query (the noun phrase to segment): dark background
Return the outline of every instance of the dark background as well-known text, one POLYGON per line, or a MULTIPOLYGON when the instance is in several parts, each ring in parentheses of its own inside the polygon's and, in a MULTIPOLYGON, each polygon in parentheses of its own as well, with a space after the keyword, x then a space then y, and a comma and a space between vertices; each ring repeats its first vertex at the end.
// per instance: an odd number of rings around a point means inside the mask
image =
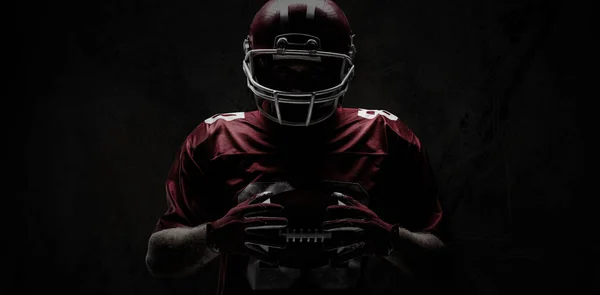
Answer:
MULTIPOLYGON (((346 100, 346 106, 390 110, 412 128, 427 147, 442 188, 446 222, 451 238, 447 288, 473 294, 547 293, 571 294, 586 287, 585 295, 598 292, 597 251, 594 243, 593 202, 599 195, 591 173, 598 156, 586 138, 595 138, 593 105, 598 91, 584 91, 585 86, 595 86, 597 73, 586 71, 591 59, 590 9, 571 2, 531 1, 373 1, 339 0, 357 35, 357 74, 346 100)), ((24 245, 4 263, 14 263, 9 279, 24 292, 57 291, 81 294, 150 294, 197 293, 204 285, 214 290, 214 272, 177 282, 152 279, 144 266, 147 239, 165 208, 163 182, 180 143, 195 126, 214 113, 253 109, 241 68, 243 41, 250 21, 262 1, 125 1, 20 2, 14 13, 19 57, 16 77, 27 83, 20 91, 23 110, 13 112, 25 121, 25 177, 19 176, 17 218, 12 220, 24 245)))

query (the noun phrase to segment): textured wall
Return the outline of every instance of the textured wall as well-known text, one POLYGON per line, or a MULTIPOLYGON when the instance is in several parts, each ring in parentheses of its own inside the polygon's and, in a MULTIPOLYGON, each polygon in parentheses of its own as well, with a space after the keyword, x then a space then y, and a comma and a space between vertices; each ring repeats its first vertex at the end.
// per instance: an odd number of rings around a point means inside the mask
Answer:
MULTIPOLYGON (((598 196, 598 189, 583 192, 584 162, 584 136, 579 88, 575 84, 585 61, 579 43, 589 38, 584 29, 588 22, 581 7, 544 1, 377 1, 339 0, 357 35, 357 74, 346 101, 349 106, 385 109, 396 114, 415 131, 428 148, 442 188, 448 227, 454 238, 450 281, 466 292, 497 294, 527 290, 562 292, 591 279, 591 248, 565 241, 565 237, 585 239, 581 214, 573 214, 576 195, 598 196)), ((165 206, 163 180, 182 139, 203 119, 215 113, 253 109, 241 69, 241 43, 257 5, 251 1, 128 1, 58 3, 17 8, 23 46, 22 64, 26 74, 29 129, 27 140, 27 186, 20 203, 26 226, 28 249, 21 254, 15 278, 27 291, 55 289, 88 294, 165 294, 201 289, 193 278, 186 284, 152 280, 143 265, 147 239, 165 206), (43 277, 52 278, 47 284, 32 283, 43 277)))

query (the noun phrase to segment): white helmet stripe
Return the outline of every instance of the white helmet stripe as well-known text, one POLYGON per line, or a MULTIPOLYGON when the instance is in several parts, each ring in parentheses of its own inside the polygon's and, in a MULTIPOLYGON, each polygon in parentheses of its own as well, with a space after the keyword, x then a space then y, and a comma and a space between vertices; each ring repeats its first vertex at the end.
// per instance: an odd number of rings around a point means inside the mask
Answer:
POLYGON ((287 0, 278 0, 277 5, 278 3, 278 9, 280 16, 280 22, 282 25, 286 23, 287 23, 288 19, 289 8, 289 4, 287 0))
MULTIPOLYGON (((278 10, 280 14, 280 21, 282 24, 287 22, 289 18, 288 16, 289 14, 289 1, 287 0, 278 0, 278 10)), ((316 8, 316 1, 306 1, 306 18, 309 19, 314 19, 316 8)))
POLYGON ((316 7, 316 5, 315 1, 307 1, 307 5, 306 16, 307 19, 314 19, 316 7))

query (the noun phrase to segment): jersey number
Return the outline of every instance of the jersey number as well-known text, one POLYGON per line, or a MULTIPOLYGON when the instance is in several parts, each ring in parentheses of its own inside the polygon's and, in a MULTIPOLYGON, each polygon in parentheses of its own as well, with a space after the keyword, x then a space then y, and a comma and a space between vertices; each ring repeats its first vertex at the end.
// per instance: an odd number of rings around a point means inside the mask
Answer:
MULTIPOLYGON (((391 113, 385 110, 375 110, 359 109, 357 115, 360 117, 367 119, 373 119, 379 115, 383 116, 390 120, 395 121, 399 118, 391 113)), ((220 119, 227 121, 232 121, 237 119, 241 119, 245 117, 245 112, 235 112, 233 113, 227 113, 216 115, 206 119, 204 122, 207 124, 211 124, 215 122, 220 119)))
POLYGON ((204 121, 206 124, 211 124, 215 122, 220 119, 227 121, 232 121, 238 119, 242 119, 246 116, 244 112, 235 112, 233 113, 228 113, 220 114, 213 116, 209 118, 204 121))
POLYGON ((390 120, 395 121, 399 118, 398 117, 391 113, 385 110, 375 110, 359 109, 358 112, 358 116, 367 119, 373 119, 377 116, 380 115, 385 117, 390 120))

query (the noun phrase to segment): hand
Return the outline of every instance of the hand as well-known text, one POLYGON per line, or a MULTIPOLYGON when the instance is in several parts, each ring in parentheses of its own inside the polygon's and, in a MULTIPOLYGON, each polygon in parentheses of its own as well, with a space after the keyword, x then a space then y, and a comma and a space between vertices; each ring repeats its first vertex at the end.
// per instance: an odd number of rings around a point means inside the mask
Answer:
POLYGON ((332 205, 327 208, 327 220, 322 224, 325 231, 333 232, 334 237, 326 246, 326 250, 332 252, 332 264, 339 264, 358 257, 368 255, 385 256, 389 256, 393 250, 393 245, 392 241, 397 234, 397 226, 388 223, 384 221, 374 212, 366 206, 354 199, 341 193, 333 193, 343 205, 332 205))
POLYGON ((269 192, 264 192, 239 204, 230 210, 220 219, 209 223, 208 242, 211 247, 215 248, 220 252, 242 254, 250 255, 268 263, 276 264, 268 254, 261 246, 266 246, 278 248, 285 248, 285 237, 279 236, 279 229, 286 227, 287 223, 287 219, 276 215, 284 208, 280 205, 263 202, 273 195, 269 192))

